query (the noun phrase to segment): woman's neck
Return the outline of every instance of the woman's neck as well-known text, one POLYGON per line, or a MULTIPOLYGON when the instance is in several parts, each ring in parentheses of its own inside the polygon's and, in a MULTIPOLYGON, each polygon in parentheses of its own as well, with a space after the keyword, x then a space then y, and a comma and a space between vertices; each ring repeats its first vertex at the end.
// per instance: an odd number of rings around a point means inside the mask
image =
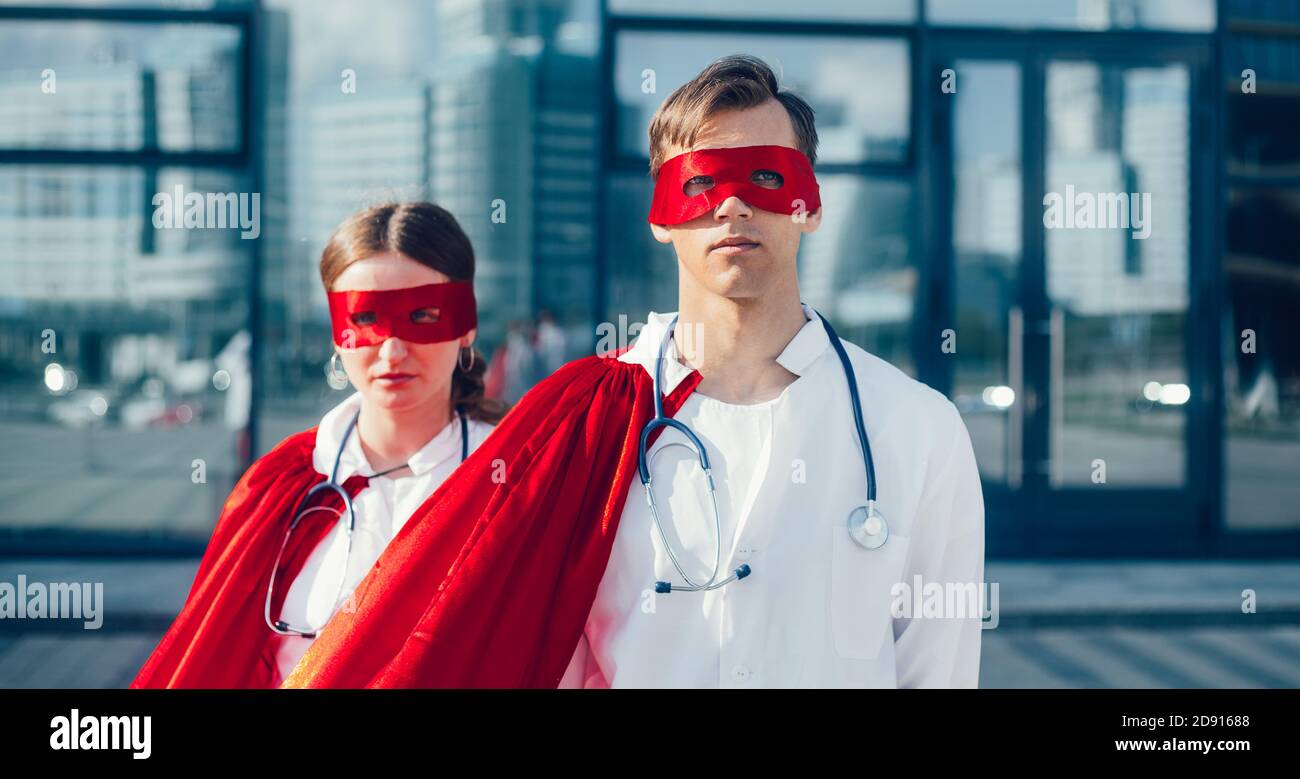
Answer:
MULTIPOLYGON (((363 451, 370 465, 377 472, 403 465, 450 423, 450 393, 445 397, 434 397, 427 404, 400 410, 393 410, 373 405, 363 398, 360 416, 357 425, 357 434, 363 451)), ((400 470, 395 475, 403 475, 400 470)))

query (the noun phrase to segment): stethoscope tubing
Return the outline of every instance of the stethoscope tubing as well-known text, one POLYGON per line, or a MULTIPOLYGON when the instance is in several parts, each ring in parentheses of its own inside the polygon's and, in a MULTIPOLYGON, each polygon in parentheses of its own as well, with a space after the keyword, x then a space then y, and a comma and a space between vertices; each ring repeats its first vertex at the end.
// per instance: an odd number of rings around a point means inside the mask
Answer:
MULTIPOLYGON (((346 550, 344 560, 344 574, 340 576, 333 603, 337 604, 341 598, 346 578, 346 566, 351 556, 356 520, 356 514, 351 496, 339 484, 337 478, 343 454, 359 419, 359 410, 350 419, 339 445, 329 478, 325 481, 312 487, 299 502, 271 569, 264 609, 264 619, 269 628, 278 635, 315 638, 320 628, 303 631, 291 628, 285 621, 271 619, 274 580, 288 541, 293 531, 303 518, 314 511, 329 511, 323 506, 302 509, 314 496, 322 492, 331 491, 339 496, 345 508, 348 520, 345 526, 346 550)), ((465 415, 458 410, 461 432, 461 463, 468 457, 468 423, 465 415)))
MULTIPOLYGON (((654 417, 643 426, 639 439, 638 456, 638 472, 646 493, 647 504, 662 545, 678 574, 688 583, 684 586, 656 581, 655 592, 712 590, 748 576, 751 570, 747 564, 739 567, 725 579, 720 581, 722 541, 720 511, 717 504, 716 489, 706 450, 701 440, 685 423, 665 416, 663 410, 662 369, 678 318, 675 314, 659 344, 652 384, 654 417), (715 523, 716 552, 713 570, 707 582, 697 583, 687 574, 663 529, 654 495, 651 467, 654 457, 671 446, 681 446, 693 450, 706 477, 715 523), (681 433, 688 442, 670 442, 650 456, 649 451, 649 438, 659 428, 671 428, 681 433)), ((865 467, 867 486, 867 509, 869 516, 874 510, 876 499, 876 483, 873 457, 866 431, 855 373, 848 355, 834 329, 826 318, 814 310, 821 321, 846 376, 856 432, 865 467)))

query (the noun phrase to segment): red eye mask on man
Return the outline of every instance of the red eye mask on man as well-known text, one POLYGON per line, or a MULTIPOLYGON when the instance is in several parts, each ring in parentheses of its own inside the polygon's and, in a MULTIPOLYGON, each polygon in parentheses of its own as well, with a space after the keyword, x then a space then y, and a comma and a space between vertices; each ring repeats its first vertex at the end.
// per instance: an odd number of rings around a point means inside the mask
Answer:
POLYGON ((808 157, 794 148, 775 145, 702 149, 677 155, 661 165, 656 181, 653 201, 648 221, 653 224, 672 225, 683 223, 709 213, 729 197, 736 196, 752 206, 770 212, 786 214, 812 213, 820 207, 819 188, 808 157))
POLYGON ((435 343, 455 340, 476 327, 476 305, 471 281, 459 281, 388 290, 357 290, 328 292, 328 298, 335 344, 343 348, 378 345, 391 336, 413 343, 435 343))

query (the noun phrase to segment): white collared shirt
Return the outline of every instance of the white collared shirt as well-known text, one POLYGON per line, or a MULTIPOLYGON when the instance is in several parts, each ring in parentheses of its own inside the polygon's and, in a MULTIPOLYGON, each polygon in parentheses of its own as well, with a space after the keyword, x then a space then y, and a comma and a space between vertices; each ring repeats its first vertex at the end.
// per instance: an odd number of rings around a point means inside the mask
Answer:
MULTIPOLYGON (((373 479, 353 500, 356 522, 350 557, 347 553, 346 531, 341 523, 315 547, 286 594, 281 618, 296 627, 322 627, 343 604, 410 516, 461 463, 461 424, 456 417, 408 460, 410 471, 373 479), (347 560, 343 591, 336 603, 337 573, 347 560)), ((329 476, 348 424, 361 405, 361 394, 356 393, 325 414, 317 430, 312 466, 319 473, 329 476)), ((370 466, 354 429, 343 450, 336 483, 342 484, 354 473, 371 474, 377 470, 370 466)), ((276 656, 279 678, 274 681, 277 686, 291 671, 314 640, 297 636, 281 637, 276 656)), ((468 419, 469 451, 474 451, 494 428, 491 424, 468 419)))
MULTIPOLYGON (((979 588, 984 573, 984 512, 980 481, 969 437, 957 410, 946 397, 843 339, 855 373, 877 478, 878 508, 888 522, 889 538, 883 547, 871 551, 855 543, 846 527, 851 510, 865 503, 866 477, 844 370, 815 311, 804 305, 805 323, 776 361, 798 377, 775 400, 738 406, 693 392, 674 418, 687 424, 705 444, 715 481, 722 536, 722 578, 745 562, 753 569, 749 577, 708 592, 653 593, 656 580, 683 583, 653 524, 640 478, 633 478, 605 571, 580 642, 560 687, 977 687, 982 624, 977 606, 966 619, 891 613, 895 582, 979 588)), ((715 558, 714 519, 704 475, 692 450, 672 445, 688 439, 667 428, 651 448, 653 486, 663 526, 684 569, 695 582, 709 579, 715 558)), ((673 315, 651 313, 636 343, 618 359, 642 365, 652 377, 659 344, 673 315)), ((669 394, 690 372, 671 342, 663 367, 663 394, 669 394)))

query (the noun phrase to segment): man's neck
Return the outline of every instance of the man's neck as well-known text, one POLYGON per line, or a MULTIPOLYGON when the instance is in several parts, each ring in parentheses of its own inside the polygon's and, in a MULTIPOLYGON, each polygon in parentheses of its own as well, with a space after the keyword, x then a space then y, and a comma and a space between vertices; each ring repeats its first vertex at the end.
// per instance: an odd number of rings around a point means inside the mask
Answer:
MULTIPOLYGON (((397 411, 376 406, 363 399, 361 413, 356 430, 363 451, 370 465, 378 472, 404 464, 440 432, 450 421, 450 397, 437 397, 422 405, 397 411)), ((404 476, 406 471, 397 471, 394 476, 404 476)))
POLYGON ((702 380, 695 391, 722 401, 739 405, 760 403, 776 397, 798 377, 775 361, 806 322, 796 288, 760 298, 733 299, 712 295, 681 294, 679 316, 674 335, 680 362, 701 372, 702 380))

